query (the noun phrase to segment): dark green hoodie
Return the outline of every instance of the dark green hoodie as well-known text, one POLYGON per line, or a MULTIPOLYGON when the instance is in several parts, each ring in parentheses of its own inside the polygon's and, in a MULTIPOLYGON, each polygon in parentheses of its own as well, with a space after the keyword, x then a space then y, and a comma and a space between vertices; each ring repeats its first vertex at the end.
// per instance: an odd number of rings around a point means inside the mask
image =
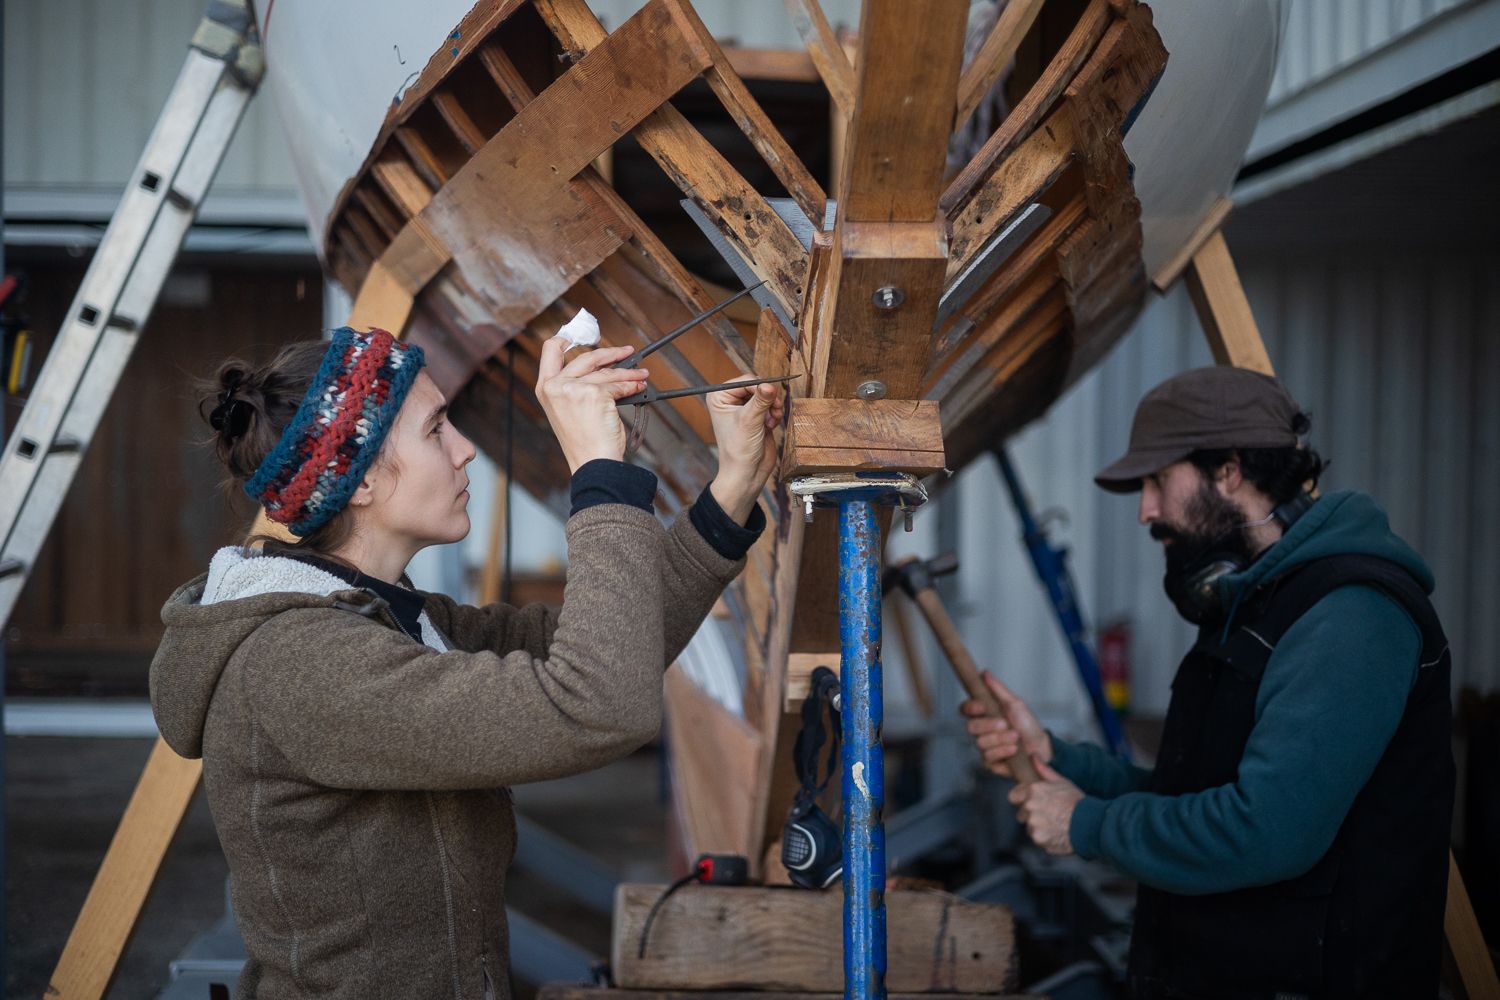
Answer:
MULTIPOLYGON (((1080 857, 1102 859, 1145 884, 1179 894, 1213 893, 1282 881, 1305 872, 1327 852, 1357 794, 1373 772, 1401 718, 1418 669, 1421 640, 1417 626, 1398 603, 1370 586, 1348 586, 1329 593, 1287 631, 1269 659, 1257 694, 1255 722, 1235 782, 1184 796, 1163 796, 1143 791, 1150 772, 1123 763, 1097 747, 1054 740, 1054 767, 1086 792, 1070 822, 1070 840, 1080 857)), ((1291 530, 1244 571, 1220 580, 1221 597, 1233 608, 1257 587, 1296 566, 1334 554, 1368 554, 1400 564, 1431 594, 1434 578, 1422 558, 1390 530, 1386 513, 1366 494, 1343 491, 1321 497, 1293 526, 1291 530)))

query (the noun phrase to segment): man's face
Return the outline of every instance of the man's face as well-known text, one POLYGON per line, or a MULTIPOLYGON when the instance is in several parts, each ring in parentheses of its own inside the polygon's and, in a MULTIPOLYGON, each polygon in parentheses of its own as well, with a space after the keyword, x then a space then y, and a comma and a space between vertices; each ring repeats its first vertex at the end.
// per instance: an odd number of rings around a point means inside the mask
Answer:
POLYGON ((1149 525, 1151 536, 1163 544, 1169 575, 1181 571, 1211 549, 1236 555, 1246 560, 1253 554, 1244 530, 1245 516, 1241 510, 1221 492, 1216 483, 1188 461, 1179 461, 1143 478, 1139 514, 1140 523, 1149 525))

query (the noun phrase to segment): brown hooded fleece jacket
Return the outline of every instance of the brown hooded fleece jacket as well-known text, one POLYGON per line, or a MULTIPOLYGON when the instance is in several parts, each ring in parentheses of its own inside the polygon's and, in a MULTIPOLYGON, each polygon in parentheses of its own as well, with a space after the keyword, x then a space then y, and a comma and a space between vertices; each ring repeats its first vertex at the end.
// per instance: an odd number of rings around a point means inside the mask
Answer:
POLYGON ((216 554, 211 570, 180 588, 162 609, 167 631, 150 670, 152 702, 162 736, 179 755, 202 758, 205 789, 229 865, 235 913, 249 954, 238 988, 239 1000, 319 997, 404 1000, 508 998, 504 878, 516 841, 509 785, 584 772, 624 756, 655 736, 662 714, 662 670, 679 654, 742 563, 723 558, 683 516, 665 530, 651 513, 616 502, 580 511, 567 522, 569 570, 563 607, 463 606, 439 594, 423 594, 422 644, 401 633, 386 601, 303 562, 231 548, 216 554))

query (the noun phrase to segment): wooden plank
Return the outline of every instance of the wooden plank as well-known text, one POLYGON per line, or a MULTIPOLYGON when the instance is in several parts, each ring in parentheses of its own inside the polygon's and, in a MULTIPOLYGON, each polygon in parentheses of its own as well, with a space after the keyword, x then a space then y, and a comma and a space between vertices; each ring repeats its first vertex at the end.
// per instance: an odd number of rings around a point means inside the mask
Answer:
POLYGON ((752 840, 751 805, 761 738, 745 720, 734 715, 695 685, 678 666, 668 671, 665 679, 668 735, 670 740, 674 806, 682 829, 684 853, 690 858, 704 852, 746 855, 752 840))
POLYGON ((419 214, 432 199, 432 190, 408 161, 392 155, 376 162, 371 167, 372 175, 394 204, 410 218, 419 214))
POLYGON ((840 265, 830 328, 814 342, 814 375, 816 395, 849 398, 868 380, 884 383, 887 397, 906 399, 917 398, 932 350, 932 324, 943 287, 948 255, 945 223, 941 219, 922 223, 871 223, 841 222, 838 233, 840 265), (899 289, 902 301, 888 309, 876 295, 883 288, 899 289))
POLYGON ((498 42, 490 42, 480 48, 478 53, 481 63, 514 110, 519 111, 535 97, 535 93, 498 42))
POLYGON ((1449 856, 1449 875, 1444 922, 1446 939, 1451 950, 1465 991, 1471 999, 1500 997, 1500 984, 1494 962, 1486 945, 1455 858, 1450 849, 1449 856))
POLYGON ((742 80, 758 80, 782 82, 809 83, 821 83, 821 76, 808 52, 800 49, 774 49, 731 46, 723 49, 729 64, 742 80))
POLYGON ((957 109, 954 124, 955 131, 965 124, 978 105, 990 92, 1001 74, 1011 63, 1022 40, 1031 27, 1042 6, 1042 0, 1009 0, 979 51, 961 75, 958 86, 957 109))
MULTIPOLYGON (((616 891, 610 967, 619 986, 632 989, 715 989, 752 988, 832 993, 843 989, 843 956, 836 944, 842 937, 843 892, 791 891, 760 887, 689 886, 666 900, 653 923, 644 958, 638 957, 643 922, 665 886, 623 883, 616 891)), ((887 986, 891 991, 977 993, 1009 988, 1016 978, 1013 917, 1007 907, 966 901, 942 892, 897 891, 887 893, 887 986)))
POLYGON ((705 79, 730 116, 808 219, 820 224, 825 212, 826 195, 781 133, 771 122, 745 86, 714 38, 698 16, 691 2, 672 0, 685 24, 697 34, 698 41, 709 53, 711 64, 704 72, 705 79))
POLYGON ((431 102, 460 144, 470 156, 476 154, 485 144, 488 138, 480 129, 460 103, 456 95, 449 91, 439 90, 432 95, 431 102))
POLYGON ((951 281, 972 263, 992 237, 1004 229, 1019 211, 1037 201, 1073 160, 1077 140, 1072 109, 1065 106, 1052 115, 1017 147, 979 186, 952 221, 949 262, 946 280, 951 281))
POLYGON ((383 329, 399 338, 403 336, 415 301, 415 295, 403 286, 402 282, 382 261, 375 261, 371 266, 355 298, 346 324, 358 330, 383 329))
POLYGON ((1033 131, 1095 49, 1112 19, 1107 0, 1091 0, 1069 37, 1053 58, 1042 75, 972 159, 950 182, 940 198, 940 206, 951 217, 996 165, 1007 156, 1015 146, 1033 131))
POLYGON ((354 199, 377 225, 387 241, 394 238, 403 226, 406 220, 398 217, 380 193, 370 186, 360 185, 354 189, 354 199))
POLYGON ((790 409, 787 454, 782 467, 782 476, 796 476, 836 470, 877 469, 908 472, 922 477, 945 469, 940 411, 936 400, 866 400, 829 398, 797 400, 790 409))
POLYGON ((449 174, 428 143, 414 127, 404 126, 396 130, 395 135, 397 142, 407 154, 415 170, 432 190, 441 190, 449 178, 449 174))
POLYGON ((1184 275, 1194 305, 1217 364, 1235 366, 1273 375, 1272 367, 1222 233, 1216 231, 1193 257, 1184 275))
POLYGON ((947 145, 952 132, 956 90, 963 51, 968 6, 954 2, 912 2, 908 0, 866 0, 861 19, 855 109, 848 136, 846 195, 840 203, 840 218, 856 222, 930 222, 935 216, 945 168, 947 145))
MULTIPOLYGON (((797 238, 764 199, 678 111, 667 103, 641 122, 634 130, 635 138, 681 191, 695 202, 790 312, 800 299, 806 267, 806 254, 797 238)), ((566 51, 576 60, 604 41, 608 34, 584 0, 537 0, 535 6, 566 51)))
POLYGON ((502 328, 519 328, 612 253, 631 232, 587 186, 568 183, 619 136, 705 68, 708 57, 664 0, 652 0, 596 49, 529 103, 455 176, 422 213, 421 221, 450 252, 502 328))
POLYGON ((158 737, 44 993, 51 1000, 96 1000, 105 994, 167 850, 195 794, 201 774, 201 761, 181 758, 158 737))
POLYGON ((846 119, 854 114, 856 83, 853 67, 821 7, 819 0, 785 0, 786 10, 803 43, 816 71, 823 81, 838 112, 846 119))
POLYGON ((1219 197, 1211 206, 1198 226, 1175 255, 1158 270, 1151 280, 1152 285, 1158 293, 1164 294, 1190 264, 1193 257, 1212 236, 1221 229, 1233 207, 1232 201, 1226 197, 1219 197))
POLYGON ((815 653, 797 652, 789 655, 786 670, 785 698, 783 708, 786 716, 799 716, 803 703, 811 691, 811 675, 818 666, 828 667, 836 675, 840 672, 841 656, 838 652, 815 653))

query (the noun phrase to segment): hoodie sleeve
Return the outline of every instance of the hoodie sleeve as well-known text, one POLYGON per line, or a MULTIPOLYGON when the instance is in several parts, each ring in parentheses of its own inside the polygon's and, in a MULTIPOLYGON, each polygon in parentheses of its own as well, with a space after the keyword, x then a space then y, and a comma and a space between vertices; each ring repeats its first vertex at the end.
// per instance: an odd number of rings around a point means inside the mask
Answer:
POLYGON ((1151 772, 1133 765, 1094 744, 1076 744, 1057 738, 1054 734, 1052 738, 1053 754, 1052 767, 1075 784, 1087 795, 1103 799, 1110 799, 1145 788, 1151 772))
POLYGON ((1329 593, 1288 630, 1269 659, 1257 697, 1257 714, 1235 783, 1175 797, 1136 791, 1110 799, 1089 796, 1078 803, 1070 824, 1070 839, 1079 856, 1105 860, 1147 885, 1182 894, 1205 894, 1282 881, 1305 872, 1326 853, 1355 798, 1376 767, 1401 718, 1417 673, 1421 633, 1399 605, 1372 587, 1350 586, 1329 593))
MULTIPOLYGON (((692 511, 678 516, 662 538, 662 589, 665 636, 663 670, 675 661, 709 613, 718 597, 745 566, 745 558, 729 558, 711 543, 692 511)), ((434 622, 458 649, 473 651, 488 649, 503 652, 523 649, 535 657, 546 658, 558 623, 558 609, 538 603, 518 608, 500 604, 477 607, 460 604, 442 594, 426 594, 425 605, 434 622)), ((753 543, 764 526, 764 516, 760 514, 758 524, 753 516, 751 527, 734 526, 742 533, 734 541, 753 543)))
POLYGON ((242 646, 250 711, 280 752, 315 783, 349 789, 455 789, 489 787, 554 778, 595 768, 629 753, 655 735, 661 722, 663 643, 663 530, 651 513, 612 503, 582 511, 567 523, 571 572, 545 655, 528 650, 437 653, 358 615, 319 607, 284 612, 273 627, 263 628, 242 646))

